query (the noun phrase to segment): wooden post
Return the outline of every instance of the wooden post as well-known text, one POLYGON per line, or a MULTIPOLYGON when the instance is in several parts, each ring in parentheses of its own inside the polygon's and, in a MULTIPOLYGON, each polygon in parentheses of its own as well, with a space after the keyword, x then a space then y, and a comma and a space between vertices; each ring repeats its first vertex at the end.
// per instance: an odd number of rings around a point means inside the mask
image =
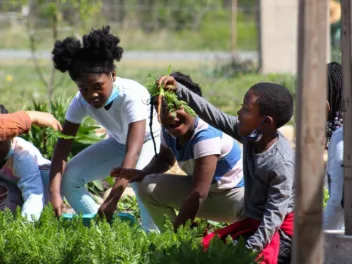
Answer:
POLYGON ((342 53, 343 79, 343 99, 344 115, 343 117, 345 121, 344 126, 344 137, 344 198, 345 220, 345 235, 352 235, 352 165, 352 116, 352 110, 351 106, 352 100, 352 76, 351 72, 352 68, 351 64, 352 52, 352 34, 351 30, 352 30, 351 22, 352 0, 343 0, 342 3, 342 53))
POLYGON ((323 244, 322 221, 323 187, 324 164, 323 159, 326 116, 326 104, 325 106, 327 78, 326 57, 327 11, 327 0, 299 0, 298 67, 297 99, 296 154, 296 171, 295 216, 295 225, 293 243, 293 263, 298 264, 319 264, 323 263, 323 244))
POLYGON ((256 0, 255 4, 256 12, 256 25, 257 33, 257 37, 258 61, 258 68, 260 71, 261 73, 263 64, 262 59, 262 36, 261 17, 261 4, 262 4, 261 0, 256 0))
POLYGON ((231 50, 233 58, 235 55, 237 40, 237 3, 238 5, 237 0, 232 0, 232 13, 231 18, 232 16, 231 31, 232 29, 231 34, 232 40, 231 45, 231 50))

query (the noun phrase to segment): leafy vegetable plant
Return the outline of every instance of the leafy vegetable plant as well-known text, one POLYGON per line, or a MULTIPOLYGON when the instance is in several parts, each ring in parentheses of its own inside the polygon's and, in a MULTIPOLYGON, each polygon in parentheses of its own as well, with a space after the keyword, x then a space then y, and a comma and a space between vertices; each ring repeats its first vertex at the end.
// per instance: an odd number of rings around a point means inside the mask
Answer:
POLYGON ((223 264, 221 263, 254 264, 256 255, 246 248, 243 241, 235 245, 230 241, 225 243, 216 238, 205 253, 200 242, 202 227, 190 229, 188 225, 179 229, 177 233, 173 233, 171 223, 167 221, 167 231, 161 234, 155 233, 146 233, 138 226, 130 227, 128 222, 123 222, 116 218, 111 225, 104 220, 94 219, 90 227, 84 226, 81 219, 76 218, 71 221, 56 218, 51 207, 47 206, 44 210, 39 221, 31 223, 22 218, 19 209, 15 217, 9 210, 0 213, 0 227, 1 231, 0 242, 0 263, 30 264, 34 263, 57 264, 75 263, 100 264, 122 263, 127 264, 157 264, 172 263, 176 264, 187 263, 205 264, 212 263, 223 264))
MULTIPOLYGON (((157 98, 157 112, 159 121, 160 123, 160 114, 163 100, 165 102, 168 110, 171 114, 175 116, 176 114, 176 110, 182 107, 184 108, 185 112, 193 116, 197 116, 194 110, 190 107, 188 105, 185 101, 181 100, 180 101, 175 93, 175 92, 168 90, 167 87, 161 86, 159 86, 155 80, 157 79, 156 77, 150 74, 149 74, 147 78, 147 82, 146 86, 150 94, 151 94, 152 100, 156 98, 157 98)), ((170 74, 171 70, 170 66, 169 69, 168 74, 170 74)))

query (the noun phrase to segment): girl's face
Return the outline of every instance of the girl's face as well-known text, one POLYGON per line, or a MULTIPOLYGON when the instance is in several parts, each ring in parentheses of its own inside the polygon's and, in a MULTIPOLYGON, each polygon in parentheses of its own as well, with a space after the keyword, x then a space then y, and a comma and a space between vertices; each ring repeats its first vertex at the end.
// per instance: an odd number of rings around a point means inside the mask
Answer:
POLYGON ((169 133, 176 138, 182 137, 186 135, 189 131, 193 130, 194 123, 196 118, 186 113, 182 107, 176 110, 176 116, 171 114, 170 112, 167 108, 167 106, 163 106, 161 110, 161 114, 160 118, 162 126, 166 128, 169 133))
POLYGON ((116 77, 115 70, 110 74, 103 73, 97 74, 99 73, 93 73, 82 76, 75 80, 75 81, 82 96, 90 105, 97 109, 103 107, 109 98, 111 94, 113 87, 113 83, 116 77))

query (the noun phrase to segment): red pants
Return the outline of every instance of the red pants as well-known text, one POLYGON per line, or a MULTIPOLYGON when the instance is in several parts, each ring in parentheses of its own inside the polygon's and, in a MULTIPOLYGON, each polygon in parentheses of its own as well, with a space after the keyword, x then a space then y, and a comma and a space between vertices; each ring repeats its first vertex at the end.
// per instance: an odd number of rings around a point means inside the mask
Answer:
MULTIPOLYGON (((218 236, 222 239, 226 238, 229 234, 234 239, 235 239, 247 233, 255 231, 258 227, 261 221, 249 218, 248 218, 243 220, 239 221, 228 226, 211 233, 203 238, 202 243, 205 250, 208 248, 211 240, 214 236, 218 236)), ((280 236, 277 231, 270 242, 263 250, 259 255, 257 259, 261 259, 261 264, 277 264, 280 246, 280 236)), ((289 213, 286 217, 280 227, 281 230, 291 237, 293 236, 293 231, 294 217, 293 213, 289 213)))

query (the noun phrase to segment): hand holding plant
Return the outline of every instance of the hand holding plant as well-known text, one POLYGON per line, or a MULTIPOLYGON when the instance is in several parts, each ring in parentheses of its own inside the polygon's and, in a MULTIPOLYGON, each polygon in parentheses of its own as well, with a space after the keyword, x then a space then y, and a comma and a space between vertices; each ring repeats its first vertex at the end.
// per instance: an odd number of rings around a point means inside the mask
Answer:
MULTIPOLYGON (((176 110, 182 107, 184 108, 185 112, 192 116, 196 116, 196 114, 192 108, 188 106, 186 102, 178 99, 178 97, 175 92, 177 88, 177 83, 173 76, 166 75, 168 76, 163 76, 156 81, 154 80, 157 78, 153 78, 150 74, 148 77, 148 82, 146 85, 147 88, 152 97, 158 100, 154 103, 157 107, 157 113, 159 123, 160 119, 162 103, 164 101, 166 104, 168 111, 176 117, 176 110)), ((171 70, 169 67, 169 74, 171 70)))
POLYGON ((34 111, 26 111, 26 112, 31 120, 33 125, 36 125, 42 127, 49 127, 56 131, 62 131, 62 127, 59 121, 51 114, 46 112, 34 111))
POLYGON ((129 181, 130 182, 141 181, 145 176, 144 172, 141 170, 133 169, 129 169, 123 168, 117 167, 119 168, 114 168, 110 173, 111 176, 114 177, 118 177, 123 178, 129 181))
POLYGON ((165 90, 173 92, 176 92, 177 88, 177 82, 174 78, 173 76, 163 76, 159 78, 157 82, 158 83, 158 87, 164 87, 165 90))
POLYGON ((105 217, 107 221, 111 221, 113 219, 113 215, 115 212, 117 208, 117 203, 119 202, 115 199, 108 199, 103 202, 103 203, 100 207, 98 211, 99 216, 103 218, 105 217))

